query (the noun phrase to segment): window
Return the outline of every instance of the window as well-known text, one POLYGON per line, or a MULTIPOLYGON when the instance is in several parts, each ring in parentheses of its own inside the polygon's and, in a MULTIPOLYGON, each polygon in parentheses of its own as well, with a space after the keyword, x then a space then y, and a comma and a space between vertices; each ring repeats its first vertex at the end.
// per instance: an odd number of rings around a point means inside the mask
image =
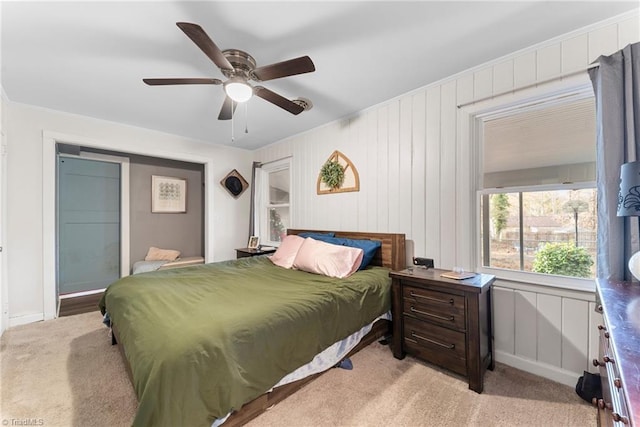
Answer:
POLYGON ((291 182, 290 171, 290 159, 285 159, 263 165, 261 169, 261 182, 262 191, 261 198, 263 202, 259 212, 260 220, 259 234, 261 239, 261 244, 268 245, 278 245, 282 240, 286 234, 286 230, 290 227, 290 186, 291 182))
POLYGON ((513 112, 483 119, 483 175, 480 196, 481 265, 485 267, 558 276, 594 279, 596 270, 596 231, 597 219, 595 179, 595 106, 592 97, 545 103, 513 112))
POLYGON ((540 190, 534 187, 519 191, 484 194, 482 198, 482 228, 486 237, 483 247, 483 266, 574 277, 592 278, 595 276, 596 244, 596 189, 586 188, 540 190))

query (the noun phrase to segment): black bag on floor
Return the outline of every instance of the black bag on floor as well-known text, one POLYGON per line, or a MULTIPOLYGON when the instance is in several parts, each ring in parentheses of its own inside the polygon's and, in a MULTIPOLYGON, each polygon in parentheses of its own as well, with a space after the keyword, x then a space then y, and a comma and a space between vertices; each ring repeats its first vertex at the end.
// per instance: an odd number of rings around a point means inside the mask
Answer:
POLYGON ((592 403, 592 398, 601 399, 602 395, 601 382, 600 375, 591 373, 584 371, 583 375, 579 378, 575 389, 577 394, 583 399, 589 403, 592 403))

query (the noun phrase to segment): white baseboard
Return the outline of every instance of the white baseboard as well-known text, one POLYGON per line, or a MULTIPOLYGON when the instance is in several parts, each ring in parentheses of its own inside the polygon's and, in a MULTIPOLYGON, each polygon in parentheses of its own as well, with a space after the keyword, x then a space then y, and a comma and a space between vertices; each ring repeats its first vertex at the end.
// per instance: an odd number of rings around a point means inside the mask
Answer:
POLYGON ((582 372, 578 373, 569 371, 537 361, 520 357, 515 355, 496 350, 496 361, 527 372, 543 377, 568 386, 575 387, 579 377, 584 374, 582 372))
POLYGON ((34 313, 36 314, 31 314, 13 317, 9 317, 9 328, 30 323, 32 323, 44 320, 44 313, 34 313))

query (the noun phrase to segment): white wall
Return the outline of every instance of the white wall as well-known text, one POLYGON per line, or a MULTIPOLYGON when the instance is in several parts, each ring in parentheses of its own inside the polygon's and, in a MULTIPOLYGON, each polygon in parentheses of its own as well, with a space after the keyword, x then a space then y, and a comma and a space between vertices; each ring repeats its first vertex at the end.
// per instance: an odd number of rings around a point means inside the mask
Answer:
POLYGON ((6 230, 6 210, 7 206, 6 201, 6 176, 7 168, 6 157, 4 113, 5 109, 4 106, 6 101, 4 92, 0 85, 0 247, 4 247, 0 255, 0 336, 8 326, 8 287, 6 263, 6 250, 4 250, 6 230))
MULTIPOLYGON (((4 139, 4 114, 5 94, 0 83, 0 161, 1 162, 0 171, 0 245, 4 245, 4 239, 6 227, 6 191, 4 190, 6 187, 6 170, 4 139)), ((6 251, 0 254, 0 337, 8 326, 8 286, 6 278, 6 268, 4 268, 6 256, 6 251)), ((0 55, 0 82, 1 84, 2 64, 2 55, 0 55)), ((0 24, 2 21, 2 4, 0 1, 0 24)), ((2 32, 0 28, 0 45, 1 47, 2 32)))
MULTIPOLYGON (((255 152, 255 160, 265 162, 292 155, 292 227, 363 231, 403 232, 414 245, 413 254, 434 258, 436 267, 449 268, 456 266, 475 269, 475 182, 478 165, 471 142, 470 111, 456 106, 513 90, 514 96, 499 96, 504 102, 541 91, 535 83, 587 68, 600 54, 610 54, 630 43, 640 41, 638 11, 586 28, 485 64, 360 112, 350 117, 276 143, 255 152), (360 192, 317 196, 315 188, 318 171, 329 155, 337 148, 351 159, 360 174, 360 192)), ((597 321, 593 309, 593 292, 563 291, 543 286, 519 284, 502 280, 496 285, 495 326, 497 360, 573 385, 583 370, 589 369, 589 353, 594 351, 596 333, 593 326, 597 321)), ((578 78, 560 79, 543 86, 555 90, 567 82, 589 84, 584 71, 578 78)))
POLYGON ((6 243, 9 314, 10 326, 43 319, 50 304, 50 279, 51 252, 49 243, 55 234, 51 206, 53 183, 48 180, 53 162, 52 138, 73 143, 86 141, 90 145, 106 147, 118 151, 184 160, 200 159, 211 164, 212 168, 208 184, 212 196, 208 203, 212 220, 208 227, 208 238, 211 249, 207 261, 214 261, 235 258, 234 248, 245 246, 248 230, 249 196, 245 195, 237 200, 230 196, 218 182, 234 167, 245 176, 250 176, 252 153, 244 150, 214 145, 148 130, 10 102, 4 105, 8 146, 7 191, 7 216, 6 243))

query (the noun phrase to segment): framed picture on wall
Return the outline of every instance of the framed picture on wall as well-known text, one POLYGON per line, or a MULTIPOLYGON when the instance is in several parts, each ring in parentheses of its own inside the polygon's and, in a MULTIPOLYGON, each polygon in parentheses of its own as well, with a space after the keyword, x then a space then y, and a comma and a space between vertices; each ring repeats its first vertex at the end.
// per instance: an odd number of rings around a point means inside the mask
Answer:
POLYGON ((185 179, 170 177, 152 175, 152 213, 186 213, 186 199, 187 183, 185 179))
POLYGON ((248 244, 248 248, 251 249, 257 249, 259 246, 259 237, 257 236, 251 236, 249 239, 248 244))

